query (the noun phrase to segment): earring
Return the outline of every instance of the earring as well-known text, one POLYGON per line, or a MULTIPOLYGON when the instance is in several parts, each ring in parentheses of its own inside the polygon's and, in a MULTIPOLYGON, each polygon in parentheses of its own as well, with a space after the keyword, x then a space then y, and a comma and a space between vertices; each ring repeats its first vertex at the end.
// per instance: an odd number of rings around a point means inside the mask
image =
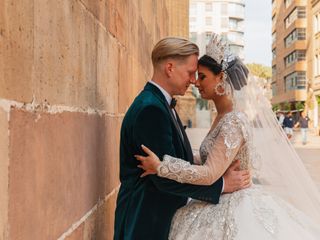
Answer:
POLYGON ((217 95, 221 96, 226 94, 226 89, 225 91, 226 86, 225 82, 221 82, 217 84, 215 88, 215 91, 217 95), (220 91, 219 89, 220 87, 220 91))

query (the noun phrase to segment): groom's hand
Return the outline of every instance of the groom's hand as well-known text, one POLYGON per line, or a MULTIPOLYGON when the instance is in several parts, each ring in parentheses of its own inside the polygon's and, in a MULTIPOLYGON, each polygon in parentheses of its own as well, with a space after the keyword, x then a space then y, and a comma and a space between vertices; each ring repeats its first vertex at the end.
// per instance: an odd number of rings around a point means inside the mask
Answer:
POLYGON ((224 186, 223 193, 228 193, 235 192, 235 191, 250 187, 252 183, 251 175, 249 170, 240 170, 240 161, 238 160, 234 162, 233 162, 227 170, 223 176, 224 180, 224 186))

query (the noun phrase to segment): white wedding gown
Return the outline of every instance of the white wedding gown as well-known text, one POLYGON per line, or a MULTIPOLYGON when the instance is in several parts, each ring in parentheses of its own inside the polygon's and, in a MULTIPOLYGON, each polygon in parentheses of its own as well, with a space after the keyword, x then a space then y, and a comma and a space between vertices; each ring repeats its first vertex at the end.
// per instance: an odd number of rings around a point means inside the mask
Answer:
MULTIPOLYGON (((247 189, 235 192, 231 194, 223 194, 220 199, 220 203, 216 205, 196 200, 191 200, 188 204, 177 211, 172 221, 169 239, 176 240, 245 240, 251 239, 258 240, 270 239, 293 240, 312 240, 320 239, 320 234, 319 227, 308 217, 288 203, 264 189, 264 186, 257 184, 247 189)), ((249 129, 249 124, 245 114, 238 112, 230 112, 222 118, 213 130, 211 130, 203 141, 200 148, 200 156, 194 160, 197 165, 193 165, 183 160, 166 155, 158 169, 158 176, 168 178, 183 183, 188 183, 198 185, 209 185, 216 181, 225 171, 235 158, 241 160, 241 169, 246 169, 250 167, 253 158, 256 157, 251 143, 252 139, 249 129)))

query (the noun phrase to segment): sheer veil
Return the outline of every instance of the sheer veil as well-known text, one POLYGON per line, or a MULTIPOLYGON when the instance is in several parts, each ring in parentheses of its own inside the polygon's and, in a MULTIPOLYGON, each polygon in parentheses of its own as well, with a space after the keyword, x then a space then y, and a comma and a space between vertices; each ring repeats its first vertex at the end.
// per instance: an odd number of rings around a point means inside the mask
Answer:
POLYGON ((254 182, 265 186, 270 191, 293 205, 297 208, 316 220, 320 225, 320 196, 319 191, 310 176, 301 160, 279 124, 272 110, 271 105, 265 96, 257 78, 250 75, 246 86, 242 87, 240 91, 235 90, 233 95, 234 105, 234 109, 243 112, 248 116, 252 131, 252 165, 254 173, 254 182))
POLYGON ((231 95, 234 105, 234 110, 243 112, 248 116, 250 124, 250 129, 252 133, 251 151, 252 167, 254 175, 253 181, 258 185, 262 185, 271 193, 290 203, 296 208, 300 210, 320 224, 320 193, 301 160, 279 124, 272 110, 270 102, 265 96, 258 79, 250 75, 247 68, 238 57, 232 56, 223 41, 214 33, 207 47, 207 54, 221 64, 222 68, 225 73, 225 81, 231 89, 231 95))

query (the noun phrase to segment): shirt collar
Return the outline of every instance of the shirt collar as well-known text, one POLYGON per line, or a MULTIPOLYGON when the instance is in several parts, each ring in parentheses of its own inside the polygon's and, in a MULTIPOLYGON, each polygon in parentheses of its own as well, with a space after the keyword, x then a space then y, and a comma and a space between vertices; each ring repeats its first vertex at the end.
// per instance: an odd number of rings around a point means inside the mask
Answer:
POLYGON ((149 80, 149 84, 150 83, 157 87, 162 93, 165 97, 167 102, 168 102, 169 106, 170 105, 172 98, 168 92, 159 85, 153 81, 151 80, 149 80))

